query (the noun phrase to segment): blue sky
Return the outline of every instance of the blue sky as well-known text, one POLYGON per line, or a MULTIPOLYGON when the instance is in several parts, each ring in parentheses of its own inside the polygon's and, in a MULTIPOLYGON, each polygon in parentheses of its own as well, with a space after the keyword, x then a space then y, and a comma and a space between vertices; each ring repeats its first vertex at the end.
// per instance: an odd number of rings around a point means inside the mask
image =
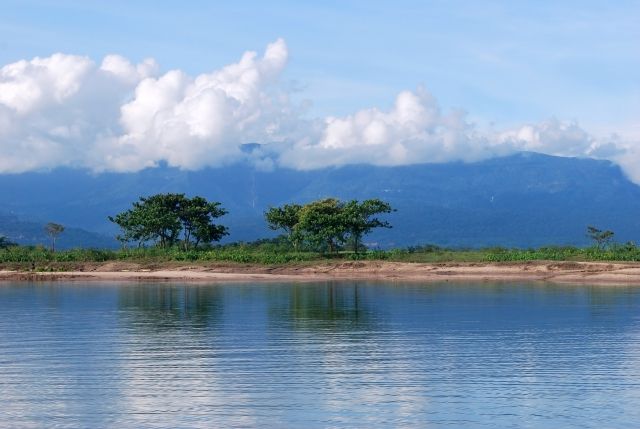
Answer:
MULTIPOLYGON (((59 53, 87 56, 97 64, 108 54, 119 54, 135 64, 151 56, 159 65, 160 74, 176 68, 191 76, 211 72, 238 61, 244 51, 264 52, 266 46, 282 37, 288 50, 287 64, 280 74, 279 83, 296 104, 308 99, 310 108, 300 115, 305 118, 346 117, 364 109, 391 110, 400 92, 424 87, 444 112, 465 111, 467 121, 486 129, 503 131, 556 119, 577 125, 595 139, 617 133, 628 141, 640 139, 640 1, 397 1, 393 2, 347 1, 301 2, 297 1, 191 2, 130 1, 4 0, 0 22, 0 66, 59 53)), ((513 131, 510 137, 528 135, 513 131)), ((590 153, 597 153, 592 143, 590 153)))
POLYGON ((279 37, 285 38, 292 55, 285 76, 303 91, 298 95, 312 100, 315 113, 341 115, 368 106, 388 107, 397 92, 423 85, 445 106, 466 109, 473 117, 501 124, 543 120, 551 116, 578 120, 583 126, 606 130, 630 125, 640 112, 640 1, 501 1, 402 1, 392 2, 346 1, 303 2, 293 1, 198 2, 116 1, 103 2, 4 0, 0 24, 0 63, 4 64, 21 59, 61 52, 99 58, 113 52, 135 60, 153 56, 163 69, 180 68, 195 75, 235 61, 244 50, 258 50, 279 37))

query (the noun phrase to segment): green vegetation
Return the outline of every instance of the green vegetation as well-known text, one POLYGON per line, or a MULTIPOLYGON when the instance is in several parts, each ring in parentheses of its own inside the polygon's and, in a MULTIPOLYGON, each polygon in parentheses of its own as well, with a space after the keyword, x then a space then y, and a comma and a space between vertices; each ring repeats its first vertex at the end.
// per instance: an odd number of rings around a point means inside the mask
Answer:
POLYGON ((289 246, 287 238, 283 236, 279 239, 258 241, 251 243, 238 243, 186 250, 180 246, 169 248, 156 247, 112 250, 80 249, 53 252, 43 246, 35 247, 15 246, 0 248, 0 264, 20 269, 32 267, 36 269, 51 265, 69 263, 98 263, 110 261, 125 261, 141 263, 190 262, 196 263, 221 262, 274 265, 297 263, 318 263, 360 260, 381 260, 401 262, 431 263, 498 262, 520 262, 544 260, 553 261, 640 261, 640 247, 631 244, 619 245, 615 244, 604 250, 599 249, 595 246, 586 248, 568 247, 547 247, 536 249, 510 249, 498 248, 476 249, 448 249, 435 246, 413 247, 403 249, 381 250, 370 250, 363 252, 343 251, 331 254, 311 251, 294 251, 289 246))
POLYGON ((216 202, 209 202, 201 197, 188 198, 183 194, 158 194, 148 197, 141 197, 139 201, 134 203, 132 208, 108 219, 118 225, 122 232, 117 238, 124 246, 133 241, 137 243, 138 247, 142 247, 144 243, 153 242, 156 246, 167 249, 180 244, 185 251, 193 247, 197 248, 200 243, 207 244, 219 240, 228 233, 227 228, 223 226, 214 224, 213 220, 228 213, 216 202))
POLYGON ((172 261, 211 262, 224 262, 266 264, 282 264, 294 262, 317 261, 323 258, 321 254, 314 252, 297 252, 285 250, 276 244, 256 242, 254 243, 237 243, 206 248, 190 249, 186 250, 180 246, 169 248, 156 247, 113 250, 81 249, 54 252, 42 246, 17 246, 0 249, 0 264, 16 264, 20 266, 32 264, 39 266, 45 264, 74 262, 72 263, 122 261, 146 263, 159 263, 172 261))
POLYGON ((51 222, 50 222, 45 225, 45 231, 51 240, 51 251, 55 253, 55 245, 56 239, 65 229, 63 225, 51 222))
POLYGON ((284 230, 287 239, 293 246, 297 250, 300 243, 300 238, 296 234, 296 228, 299 222, 300 212, 303 206, 296 204, 286 204, 281 207, 273 207, 265 212, 265 219, 267 222, 269 228, 273 230, 284 230))
POLYGON ((265 218, 269 227, 274 230, 284 230, 287 238, 295 250, 299 249, 301 244, 308 250, 327 252, 333 254, 344 248, 351 248, 357 255, 362 249, 362 237, 376 228, 391 228, 390 224, 374 216, 394 211, 389 204, 378 199, 371 199, 361 202, 354 200, 343 202, 334 198, 328 198, 311 202, 303 206, 295 204, 272 208, 265 213, 265 218))
POLYGON ((599 250, 603 250, 609 246, 612 243, 614 235, 615 235, 613 231, 607 230, 602 230, 590 225, 587 228, 587 236, 595 242, 596 246, 599 250))
POLYGON ((382 214, 391 213, 393 210, 389 204, 378 199, 370 199, 360 203, 356 200, 348 201, 343 207, 343 220, 346 231, 352 242, 353 251, 357 254, 361 249, 363 236, 369 233, 376 228, 391 228, 390 222, 382 221, 374 216, 378 214, 382 214))
POLYGON ((55 252, 55 238, 65 230, 61 224, 49 223, 45 228, 52 241, 49 250, 43 246, 19 246, 0 235, 0 264, 19 268, 42 269, 65 268, 65 263, 98 263, 110 261, 127 261, 144 263, 181 262, 225 262, 251 264, 319 263, 324 261, 379 260, 433 263, 462 262, 517 262, 543 260, 560 261, 640 261, 640 248, 633 243, 620 244, 613 242, 614 232, 590 226, 586 229, 594 244, 586 248, 553 246, 534 249, 487 248, 483 249, 448 249, 433 245, 387 250, 369 250, 362 244, 363 237, 374 229, 392 227, 387 221, 376 217, 394 211, 389 204, 378 199, 342 201, 334 198, 321 199, 304 205, 291 204, 270 208, 265 214, 265 220, 271 230, 280 230, 285 233, 277 238, 259 240, 251 243, 213 244, 229 233, 227 228, 213 222, 228 212, 217 202, 210 202, 201 197, 188 198, 183 194, 168 193, 141 198, 127 211, 108 218, 120 227, 121 233, 118 238, 124 246, 119 250, 78 249, 55 252), (135 242, 133 249, 127 246, 135 242))

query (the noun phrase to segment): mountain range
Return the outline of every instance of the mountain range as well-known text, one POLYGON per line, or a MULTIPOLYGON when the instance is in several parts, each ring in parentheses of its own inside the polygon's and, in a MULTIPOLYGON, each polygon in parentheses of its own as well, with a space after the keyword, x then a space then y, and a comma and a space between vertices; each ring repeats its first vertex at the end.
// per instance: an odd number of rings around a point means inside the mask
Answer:
POLYGON ((46 236, 36 234, 46 222, 53 221, 64 224, 68 230, 58 239, 61 247, 85 246, 112 247, 117 243, 111 238, 118 231, 106 218, 127 208, 141 196, 164 192, 182 192, 220 202, 230 213, 220 220, 231 229, 227 241, 247 241, 275 235, 265 225, 262 214, 267 207, 292 202, 304 202, 331 196, 346 199, 382 198, 398 210, 387 217, 394 229, 377 231, 366 238, 370 246, 382 248, 430 243, 458 247, 500 246, 525 247, 555 244, 583 245, 589 242, 585 235, 586 225, 592 225, 613 230, 620 241, 636 241, 640 239, 640 187, 628 180, 617 166, 607 161, 579 158, 556 157, 531 153, 520 153, 473 163, 425 164, 389 167, 355 165, 307 171, 280 169, 265 172, 245 163, 190 172, 165 166, 146 169, 136 173, 93 173, 85 170, 63 169, 0 176, 0 193, 3 197, 3 205, 0 209, 0 232, 21 243, 46 242, 46 236))

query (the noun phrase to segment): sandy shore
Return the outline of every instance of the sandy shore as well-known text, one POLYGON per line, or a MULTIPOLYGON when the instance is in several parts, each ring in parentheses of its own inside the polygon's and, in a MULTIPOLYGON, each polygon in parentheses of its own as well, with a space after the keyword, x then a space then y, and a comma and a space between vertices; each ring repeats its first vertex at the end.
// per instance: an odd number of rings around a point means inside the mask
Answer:
POLYGON ((315 265, 295 265, 275 266, 228 264, 190 265, 168 264, 164 266, 146 266, 126 262, 95 264, 85 264, 71 271, 57 272, 37 272, 0 270, 0 280, 5 281, 27 280, 32 281, 70 280, 85 281, 174 281, 205 282, 250 281, 300 281, 353 280, 383 280, 439 282, 446 281, 537 281, 582 284, 640 284, 640 263, 552 262, 504 263, 495 264, 483 263, 446 263, 434 264, 373 261, 328 263, 315 265))

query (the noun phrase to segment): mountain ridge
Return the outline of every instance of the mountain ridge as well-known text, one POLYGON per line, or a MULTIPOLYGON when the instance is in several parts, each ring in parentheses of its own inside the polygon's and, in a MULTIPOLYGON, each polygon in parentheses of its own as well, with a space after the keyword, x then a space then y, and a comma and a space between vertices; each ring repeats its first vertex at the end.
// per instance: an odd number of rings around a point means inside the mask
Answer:
POLYGON ((5 196, 5 208, 21 218, 44 222, 54 218, 64 224, 112 236, 117 231, 106 217, 127 208, 141 196, 162 192, 183 192, 221 202, 230 213, 220 220, 231 229, 229 240, 251 240, 274 235, 264 224, 262 214, 267 207, 292 202, 304 202, 330 196, 346 199, 383 198, 399 211, 389 216, 393 229, 374 233, 366 240, 374 247, 404 246, 431 243, 456 247, 503 246, 525 247, 552 244, 586 245, 585 229, 588 223, 614 230, 621 241, 640 239, 640 227, 635 214, 640 212, 640 187, 629 181, 618 167, 607 161, 579 158, 563 158, 527 152, 473 163, 420 164, 392 167, 353 165, 306 171, 283 169, 261 171, 246 163, 191 172, 163 166, 132 173, 110 173, 94 174, 83 170, 59 169, 53 171, 0 176, 0 193, 5 196))
MULTIPOLYGON (((18 218, 10 213, 0 212, 0 236, 5 236, 11 241, 24 245, 29 245, 36 246, 41 245, 47 247, 50 245, 50 238, 44 230, 45 224, 41 222, 36 222, 18 218)), ((105 235, 70 226, 65 226, 65 230, 60 234, 56 240, 56 249, 67 249, 79 247, 104 248, 115 248, 118 244, 116 240, 112 237, 105 235)))

